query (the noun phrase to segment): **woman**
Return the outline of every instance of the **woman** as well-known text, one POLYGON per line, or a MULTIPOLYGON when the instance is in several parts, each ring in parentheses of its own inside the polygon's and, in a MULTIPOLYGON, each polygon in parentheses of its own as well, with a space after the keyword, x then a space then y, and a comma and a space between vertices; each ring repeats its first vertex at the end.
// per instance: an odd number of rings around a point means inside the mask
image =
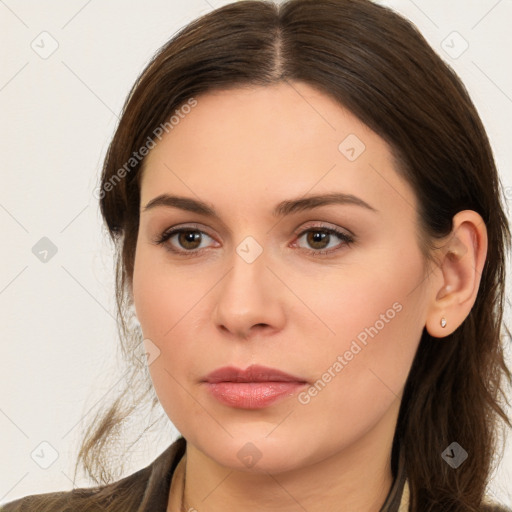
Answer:
POLYGON ((118 295, 126 353, 134 356, 133 376, 141 372, 135 358, 137 345, 144 342, 150 379, 140 393, 143 398, 152 391, 182 436, 149 466, 117 482, 108 483, 108 453, 104 447, 123 419, 123 396, 89 431, 79 456, 99 484, 98 488, 30 496, 4 506, 3 510, 229 511, 234 510, 404 512, 505 510, 485 496, 501 417, 510 428, 511 424, 499 403, 503 378, 511 379, 501 347, 505 256, 510 240, 498 176, 485 130, 462 83, 411 24, 390 10, 366 0, 292 0, 278 7, 263 1, 235 3, 213 11, 184 28, 156 54, 131 91, 105 161, 99 193, 102 214, 118 250, 118 295), (125 321, 132 305, 141 329, 130 330, 125 321))

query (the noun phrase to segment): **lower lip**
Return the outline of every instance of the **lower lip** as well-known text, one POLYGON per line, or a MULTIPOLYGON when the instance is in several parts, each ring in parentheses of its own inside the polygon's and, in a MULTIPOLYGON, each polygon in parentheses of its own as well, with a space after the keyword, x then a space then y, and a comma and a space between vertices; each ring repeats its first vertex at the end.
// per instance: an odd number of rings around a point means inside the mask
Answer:
POLYGON ((206 383, 209 392, 219 401, 224 404, 232 407, 248 409, 260 409, 266 407, 287 396, 292 396, 301 388, 306 385, 305 383, 293 382, 251 382, 249 383, 223 382, 217 383, 206 383))

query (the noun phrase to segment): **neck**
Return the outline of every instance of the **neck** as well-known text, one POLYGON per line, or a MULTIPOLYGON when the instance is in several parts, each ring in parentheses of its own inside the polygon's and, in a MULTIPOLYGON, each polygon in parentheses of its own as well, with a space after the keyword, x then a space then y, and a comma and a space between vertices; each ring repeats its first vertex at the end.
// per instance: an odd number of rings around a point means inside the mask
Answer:
POLYGON ((345 511, 380 512, 393 483, 391 464, 392 435, 396 424, 396 410, 389 416, 355 442, 317 462, 288 471, 276 473, 268 472, 261 473, 241 471, 221 465, 191 444, 187 442, 187 454, 184 465, 185 479, 182 511, 196 510, 203 512, 231 512, 243 510, 260 510, 286 512, 302 510, 317 512, 328 510, 345 511))

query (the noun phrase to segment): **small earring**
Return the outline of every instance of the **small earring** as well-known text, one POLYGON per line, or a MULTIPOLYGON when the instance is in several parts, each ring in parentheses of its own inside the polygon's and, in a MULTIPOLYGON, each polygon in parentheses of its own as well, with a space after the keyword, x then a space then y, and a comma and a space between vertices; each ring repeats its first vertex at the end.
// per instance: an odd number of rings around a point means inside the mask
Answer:
POLYGON ((446 319, 443 317, 442 316, 440 323, 441 327, 444 328, 446 327, 447 323, 446 319))

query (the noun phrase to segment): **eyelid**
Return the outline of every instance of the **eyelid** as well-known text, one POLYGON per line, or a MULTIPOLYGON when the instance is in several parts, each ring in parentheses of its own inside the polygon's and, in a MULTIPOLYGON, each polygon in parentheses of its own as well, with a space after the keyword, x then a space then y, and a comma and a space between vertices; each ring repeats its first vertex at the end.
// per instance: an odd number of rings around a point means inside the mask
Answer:
MULTIPOLYGON (((183 225, 179 224, 166 229, 153 240, 154 244, 162 245, 169 252, 179 256, 188 257, 198 256, 204 252, 207 248, 203 248, 191 250, 178 249, 169 247, 167 243, 171 237, 182 232, 191 231, 196 231, 209 237, 216 242, 215 237, 210 234, 203 226, 197 223, 187 223, 183 225)), ((295 238, 294 243, 305 234, 310 231, 324 231, 339 238, 341 246, 348 246, 352 244, 356 241, 356 236, 349 230, 345 228, 341 228, 335 225, 330 225, 324 221, 311 221, 310 223, 302 224, 301 227, 294 232, 295 238)), ((342 248, 320 249, 299 248, 303 251, 314 256, 327 256, 333 253, 338 253, 342 248)))
POLYGON ((342 228, 334 224, 329 223, 324 221, 311 221, 301 225, 301 227, 296 230, 293 234, 299 235, 306 231, 314 228, 319 229, 331 230, 343 233, 350 237, 355 239, 356 235, 350 230, 346 228, 342 228))
POLYGON ((156 236, 158 238, 162 238, 171 232, 173 234, 182 230, 198 231, 202 233, 207 234, 210 238, 214 238, 212 234, 210 234, 206 228, 202 225, 198 223, 187 223, 183 224, 178 224, 165 229, 163 232, 159 232, 156 236))

